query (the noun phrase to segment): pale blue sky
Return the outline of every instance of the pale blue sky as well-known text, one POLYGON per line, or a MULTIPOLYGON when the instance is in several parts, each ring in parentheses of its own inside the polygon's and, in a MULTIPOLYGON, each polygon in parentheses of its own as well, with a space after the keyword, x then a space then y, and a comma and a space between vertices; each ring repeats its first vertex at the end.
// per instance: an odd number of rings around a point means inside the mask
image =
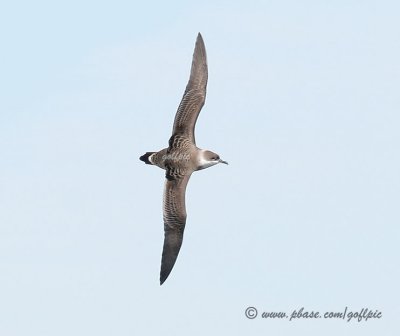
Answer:
POLYGON ((395 1, 208 1, 143 2, 119 1, 19 1, 0 5, 0 336, 176 335, 399 335, 399 300, 400 100, 400 5, 395 1), (204 37, 209 59, 209 80, 207 100, 197 123, 197 145, 218 152, 230 165, 221 165, 193 174, 187 193, 188 218, 183 246, 175 268, 163 287, 158 286, 163 234, 161 203, 164 173, 157 168, 146 166, 137 158, 145 152, 166 147, 174 116, 188 78, 195 39, 199 30, 204 37), (248 320, 243 313, 249 305, 261 311, 287 311, 302 308, 324 312, 366 308, 382 310, 383 318, 359 323, 320 319, 316 321, 248 320))

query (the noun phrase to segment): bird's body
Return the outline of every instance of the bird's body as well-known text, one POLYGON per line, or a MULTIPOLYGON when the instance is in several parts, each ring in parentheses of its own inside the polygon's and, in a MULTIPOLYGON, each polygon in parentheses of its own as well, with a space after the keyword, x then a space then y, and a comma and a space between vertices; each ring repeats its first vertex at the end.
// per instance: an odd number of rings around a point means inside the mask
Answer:
POLYGON ((147 164, 154 165, 166 170, 166 178, 164 190, 163 207, 164 230, 165 234, 161 266, 160 283, 164 282, 169 275, 176 261, 182 243, 184 230, 186 222, 185 192, 189 178, 194 171, 204 169, 216 164, 226 162, 220 159, 218 155, 210 151, 201 149, 196 146, 194 132, 196 122, 201 109, 205 101, 208 73, 206 53, 203 40, 199 32, 196 42, 189 81, 175 117, 172 135, 169 140, 169 146, 157 152, 148 152, 139 158, 147 164))

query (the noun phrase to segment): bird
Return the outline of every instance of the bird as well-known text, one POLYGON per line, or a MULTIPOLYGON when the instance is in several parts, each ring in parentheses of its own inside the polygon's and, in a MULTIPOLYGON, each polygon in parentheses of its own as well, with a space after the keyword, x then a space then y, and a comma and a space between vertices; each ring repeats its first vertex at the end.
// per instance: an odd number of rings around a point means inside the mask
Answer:
POLYGON ((171 136, 168 143, 168 147, 156 152, 147 152, 139 159, 149 165, 157 166, 165 170, 165 180, 163 198, 164 241, 161 261, 160 280, 161 286, 170 274, 174 266, 181 248, 187 216, 185 202, 186 187, 193 172, 213 166, 220 163, 227 164, 219 155, 209 150, 202 149, 196 146, 195 135, 195 125, 200 112, 205 103, 208 74, 208 68, 206 50, 202 35, 198 33, 194 50, 189 80, 176 113, 171 136))

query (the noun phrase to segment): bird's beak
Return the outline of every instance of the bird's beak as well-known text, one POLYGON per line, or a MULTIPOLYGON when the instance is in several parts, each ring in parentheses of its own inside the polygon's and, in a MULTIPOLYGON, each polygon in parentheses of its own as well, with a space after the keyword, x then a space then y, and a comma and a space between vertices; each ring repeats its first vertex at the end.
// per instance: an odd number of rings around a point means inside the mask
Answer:
POLYGON ((225 161, 221 159, 220 158, 219 163, 222 163, 228 165, 228 162, 225 161))

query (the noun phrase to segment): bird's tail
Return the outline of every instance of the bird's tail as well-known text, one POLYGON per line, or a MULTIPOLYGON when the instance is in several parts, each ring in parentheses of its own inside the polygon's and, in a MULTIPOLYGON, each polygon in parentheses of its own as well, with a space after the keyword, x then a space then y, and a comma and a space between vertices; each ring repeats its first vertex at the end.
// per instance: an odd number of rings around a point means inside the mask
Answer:
POLYGON ((149 157, 153 154, 157 152, 146 152, 145 154, 140 157, 141 158, 139 159, 147 164, 153 165, 153 163, 151 162, 149 157))

